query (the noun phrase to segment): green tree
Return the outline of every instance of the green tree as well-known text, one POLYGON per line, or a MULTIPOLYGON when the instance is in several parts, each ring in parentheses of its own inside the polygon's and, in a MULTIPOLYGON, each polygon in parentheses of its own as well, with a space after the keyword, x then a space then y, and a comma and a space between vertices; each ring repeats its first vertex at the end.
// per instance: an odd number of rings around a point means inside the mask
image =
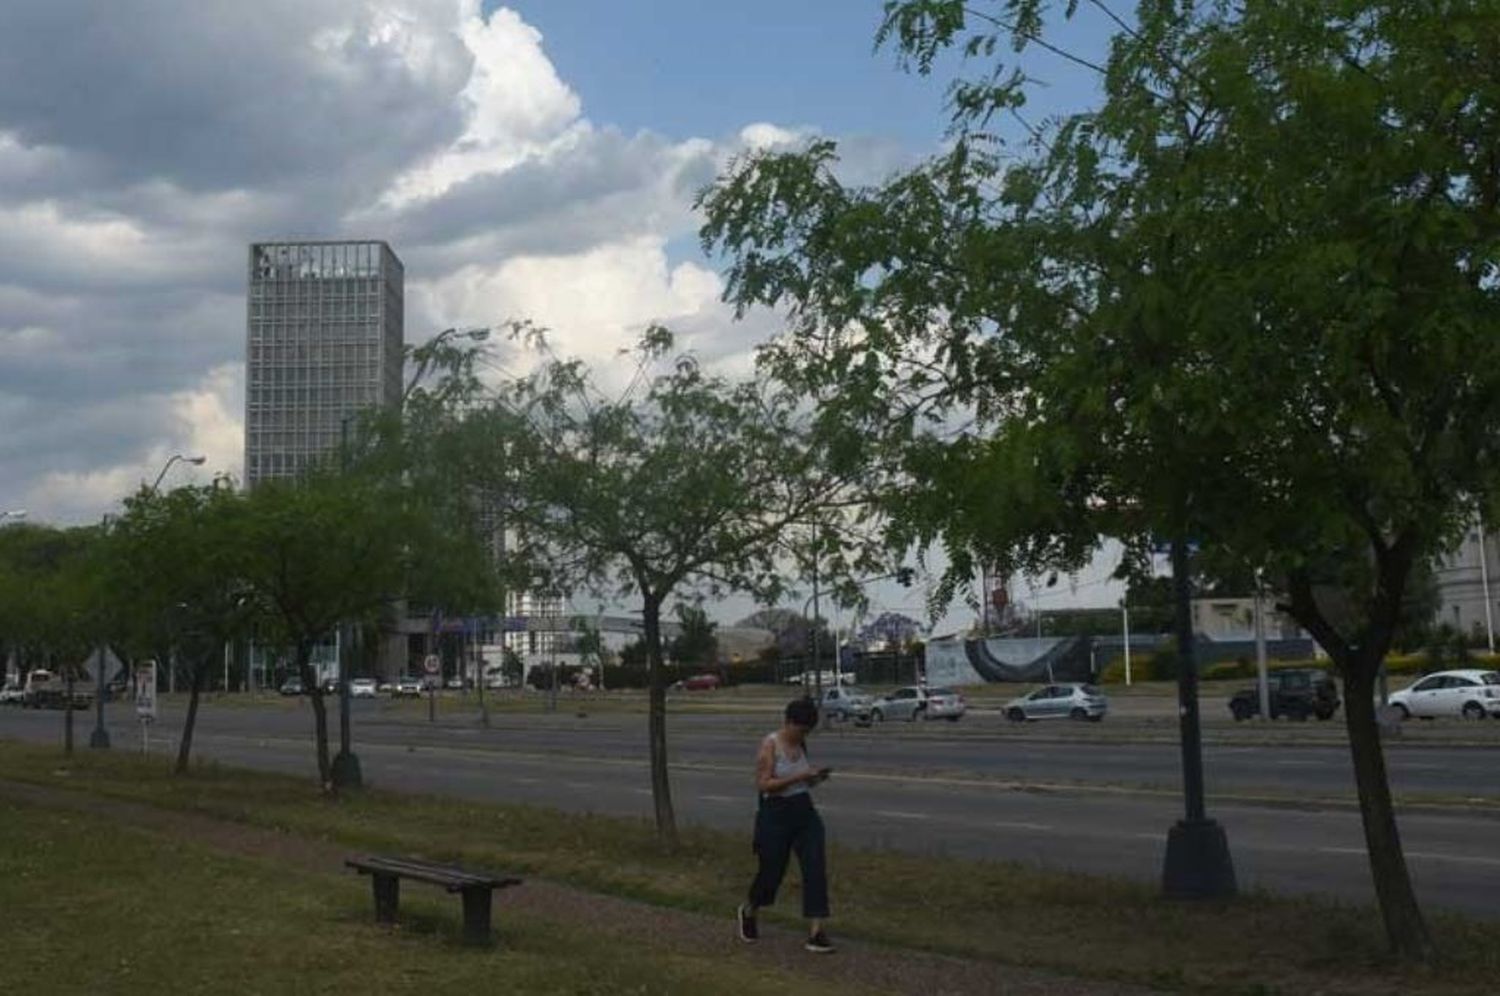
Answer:
POLYGON ((123 514, 112 520, 107 531, 106 575, 112 601, 135 627, 137 634, 149 644, 161 620, 170 619, 174 643, 183 647, 188 658, 189 701, 176 761, 178 774, 188 770, 201 692, 211 668, 225 644, 247 634, 256 607, 243 573, 243 530, 244 496, 217 482, 210 486, 188 486, 161 493, 145 488, 125 501, 123 514))
POLYGON ((731 255, 729 296, 742 308, 765 303, 788 311, 792 328, 766 355, 785 380, 812 392, 838 383, 821 416, 864 431, 897 539, 943 543, 953 562, 942 596, 971 574, 975 558, 1035 572, 1081 565, 1105 535, 1121 539, 1137 572, 1155 536, 1200 542, 1206 559, 1260 571, 1332 658, 1346 682, 1346 718, 1370 864, 1391 948, 1421 959, 1433 950, 1402 856, 1373 709, 1374 679, 1397 630, 1412 570, 1454 543, 1476 500, 1495 496, 1500 452, 1500 271, 1495 248, 1500 232, 1500 95, 1492 73, 1500 43, 1500 10, 1487 0, 1420 3, 1313 0, 1300 4, 1142 3, 1111 41, 1099 107, 1046 124, 1025 119, 1028 79, 1007 53, 1049 45, 1042 0, 890 0, 881 34, 916 71, 931 72, 951 48, 980 69, 951 88, 952 136, 946 153, 873 189, 841 184, 832 143, 745 160, 705 196, 707 243, 731 255))
POLYGON ((704 609, 700 606, 680 602, 675 608, 681 628, 679 634, 670 641, 669 653, 673 663, 706 666, 714 665, 717 658, 718 641, 713 632, 717 625, 709 619, 704 609))
POLYGON ((403 492, 386 477, 314 471, 297 480, 272 480, 261 483, 247 495, 235 525, 243 580, 253 596, 262 632, 272 643, 290 648, 296 673, 310 694, 315 723, 316 755, 320 779, 326 790, 333 790, 325 696, 311 666, 312 651, 342 623, 380 622, 404 592, 412 557, 425 548, 424 520, 410 507, 403 492))
MULTIPOLYGON (((99 527, 56 528, 19 523, 0 530, 0 626, 6 631, 6 643, 14 648, 23 676, 32 669, 45 668, 67 683, 70 698, 73 684, 88 677, 83 663, 107 636, 108 615, 101 608, 106 588, 101 584, 99 527)), ((70 704, 63 712, 65 750, 71 754, 74 743, 74 711, 70 704)))
POLYGON ((784 585, 777 558, 789 523, 809 521, 848 487, 833 461, 802 425, 795 394, 712 377, 689 355, 671 355, 672 339, 663 329, 652 329, 636 353, 641 382, 618 397, 605 396, 581 362, 547 359, 534 373, 508 382, 489 405, 471 408, 465 420, 489 441, 474 466, 505 469, 492 486, 516 497, 507 514, 515 535, 548 555, 525 553, 524 562, 548 565, 538 586, 639 598, 649 675, 649 755, 656 825, 662 839, 675 844, 676 826, 667 767, 661 607, 671 599, 736 590, 773 600, 784 585))

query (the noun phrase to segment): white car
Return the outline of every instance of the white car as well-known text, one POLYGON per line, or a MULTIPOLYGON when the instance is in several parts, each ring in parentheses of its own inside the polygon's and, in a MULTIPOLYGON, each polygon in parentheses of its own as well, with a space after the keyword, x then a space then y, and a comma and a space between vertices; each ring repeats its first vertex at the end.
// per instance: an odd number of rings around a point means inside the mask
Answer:
POLYGON ((853 686, 842 688, 825 688, 820 706, 822 713, 830 720, 866 722, 870 719, 872 696, 853 686))
POLYGON ((371 678, 357 678, 350 681, 350 698, 357 698, 368 697, 373 698, 377 696, 378 686, 376 680, 371 678))
POLYGON ((1491 670, 1468 669, 1437 672, 1423 677, 1408 687, 1390 695, 1389 704, 1399 711, 1403 719, 1412 717, 1429 718, 1455 716, 1471 719, 1482 719, 1488 716, 1500 718, 1500 672, 1491 670))
POLYGON ((8 684, 0 689, 0 704, 14 704, 19 705, 23 703, 25 698, 24 690, 20 685, 8 684))
POLYGON ((955 723, 966 713, 967 707, 964 697, 954 690, 940 687, 907 686, 896 690, 876 700, 870 708, 871 719, 876 723, 891 719, 905 719, 910 722, 919 719, 946 719, 955 723))
POLYGON ((1071 719, 1097 722, 1102 720, 1108 711, 1108 700, 1094 685, 1069 683, 1048 685, 1006 703, 1003 714, 1014 723, 1046 719, 1071 719))

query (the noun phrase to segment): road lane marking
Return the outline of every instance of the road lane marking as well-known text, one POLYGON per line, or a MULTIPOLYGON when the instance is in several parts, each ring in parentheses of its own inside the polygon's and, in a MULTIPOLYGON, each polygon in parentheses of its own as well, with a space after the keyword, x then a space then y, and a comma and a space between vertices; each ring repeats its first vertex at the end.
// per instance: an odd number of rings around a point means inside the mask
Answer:
POLYGON ((903 811, 881 810, 876 810, 875 815, 891 818, 904 819, 928 820, 932 817, 928 814, 903 811))
POLYGON ((513 776, 511 780, 518 783, 529 784, 535 784, 540 782, 540 779, 526 776, 513 776))
POLYGON ((723 795, 707 794, 702 794, 697 797, 703 800, 724 803, 739 803, 741 800, 737 798, 723 795))
POLYGON ((576 790, 583 791, 591 791, 597 787, 589 783, 585 783, 573 781, 567 781, 560 783, 565 787, 576 790))
POLYGON ((1027 822, 1005 821, 992 821, 988 825, 995 828, 1024 830, 1042 832, 1054 830, 1054 826, 1027 822))
MULTIPOLYGON (((1410 859, 1427 860, 1500 867, 1500 858, 1415 851, 1404 851, 1406 858, 1410 859)), ((1326 853, 1367 857, 1366 848, 1339 848, 1325 847, 1318 850, 1326 853)))

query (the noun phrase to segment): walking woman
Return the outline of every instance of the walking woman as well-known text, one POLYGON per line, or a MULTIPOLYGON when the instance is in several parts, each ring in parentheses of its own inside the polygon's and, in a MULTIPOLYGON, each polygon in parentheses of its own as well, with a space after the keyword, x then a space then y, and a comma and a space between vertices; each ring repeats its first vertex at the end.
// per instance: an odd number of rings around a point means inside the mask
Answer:
POLYGON ((823 929, 823 921, 829 916, 824 826, 812 802, 810 788, 829 778, 831 768, 812 768, 806 752, 806 736, 818 723, 818 709, 813 701, 804 697, 789 703, 785 710, 783 726, 763 739, 756 759, 756 782, 760 797, 752 847, 760 863, 746 902, 737 911, 739 935, 746 943, 758 940, 757 909, 773 904, 792 852, 797 854, 801 871, 804 916, 809 920, 809 936, 804 947, 814 953, 831 953, 834 949, 823 929))

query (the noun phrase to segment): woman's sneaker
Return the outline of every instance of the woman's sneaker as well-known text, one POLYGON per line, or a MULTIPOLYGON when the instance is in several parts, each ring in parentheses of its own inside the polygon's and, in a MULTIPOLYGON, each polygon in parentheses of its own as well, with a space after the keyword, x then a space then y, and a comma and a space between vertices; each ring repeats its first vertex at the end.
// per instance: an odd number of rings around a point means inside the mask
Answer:
POLYGON ((737 908, 738 933, 741 940, 750 943, 758 940, 758 926, 754 910, 743 904, 737 908))
POLYGON ((806 950, 816 953, 833 953, 836 949, 823 930, 820 930, 807 939, 805 946, 806 950))

